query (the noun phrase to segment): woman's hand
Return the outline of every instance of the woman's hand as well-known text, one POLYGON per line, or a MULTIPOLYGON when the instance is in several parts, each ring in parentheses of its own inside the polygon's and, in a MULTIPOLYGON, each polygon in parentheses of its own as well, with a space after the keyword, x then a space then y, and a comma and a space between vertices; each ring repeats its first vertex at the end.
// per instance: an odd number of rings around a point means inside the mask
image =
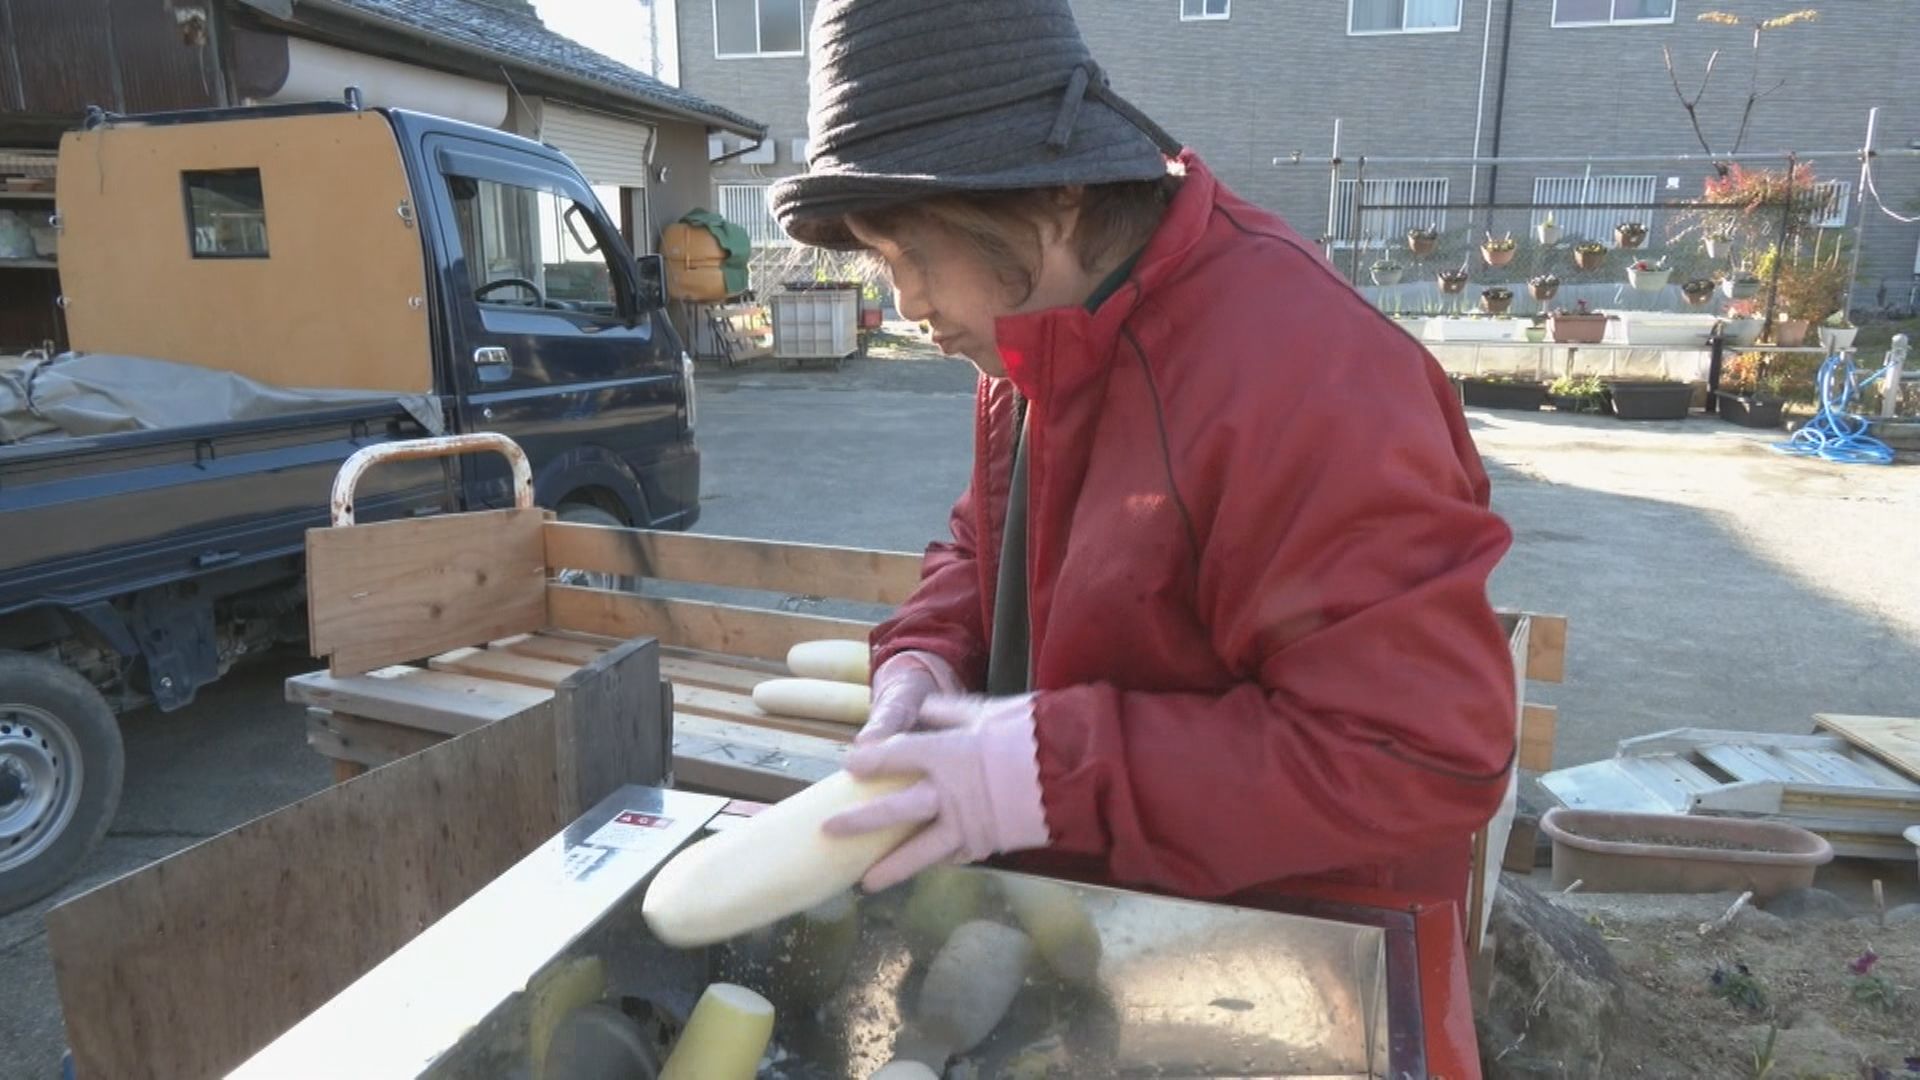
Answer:
POLYGON ((1016 697, 929 697, 917 713, 925 732, 896 735, 855 747, 844 762, 847 771, 858 777, 920 773, 920 783, 832 817, 823 826, 828 835, 852 835, 905 824, 926 823, 922 829, 873 866, 861 883, 871 893, 908 879, 930 865, 954 861, 975 862, 995 854, 1045 846, 1050 839, 1041 798, 1034 730, 1034 695, 1016 697))
POLYGON ((933 694, 959 694, 962 688, 958 677, 947 662, 934 654, 910 650, 892 657, 875 672, 872 682, 872 701, 868 721, 855 736, 856 745, 877 742, 889 736, 912 730, 918 725, 922 705, 933 694))

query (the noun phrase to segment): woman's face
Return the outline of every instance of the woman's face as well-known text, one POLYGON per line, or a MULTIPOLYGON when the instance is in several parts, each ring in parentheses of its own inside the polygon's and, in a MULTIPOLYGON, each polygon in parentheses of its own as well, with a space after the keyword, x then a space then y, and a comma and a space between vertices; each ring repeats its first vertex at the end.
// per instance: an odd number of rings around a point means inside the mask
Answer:
POLYGON ((995 320, 1002 316, 1080 303, 1092 289, 1068 240, 1071 220, 1040 222, 1041 261, 1028 296, 988 266, 971 243, 930 220, 909 217, 882 234, 854 219, 847 222, 854 237, 884 260, 895 288, 901 317, 931 325, 934 343, 944 354, 964 356, 990 377, 1004 376, 1005 367, 995 341, 995 320))

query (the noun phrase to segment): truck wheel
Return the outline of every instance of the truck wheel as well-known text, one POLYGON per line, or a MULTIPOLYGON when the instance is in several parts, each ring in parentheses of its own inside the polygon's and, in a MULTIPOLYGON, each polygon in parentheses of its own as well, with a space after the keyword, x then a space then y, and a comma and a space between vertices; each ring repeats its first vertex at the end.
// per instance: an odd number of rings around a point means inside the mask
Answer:
MULTIPOLYGON (((602 572, 566 569, 556 570, 555 577, 561 583, 580 587, 624 591, 635 591, 639 582, 632 577, 614 575, 602 572)), ((627 524, 612 513, 598 506, 585 503, 563 503, 555 512, 559 520, 567 523, 624 528, 627 524)))
POLYGON ((54 662, 37 656, 0 652, 0 913, 10 912, 50 893, 64 883, 103 836, 118 805, 124 772, 124 751, 119 726, 108 703, 83 677, 54 662))

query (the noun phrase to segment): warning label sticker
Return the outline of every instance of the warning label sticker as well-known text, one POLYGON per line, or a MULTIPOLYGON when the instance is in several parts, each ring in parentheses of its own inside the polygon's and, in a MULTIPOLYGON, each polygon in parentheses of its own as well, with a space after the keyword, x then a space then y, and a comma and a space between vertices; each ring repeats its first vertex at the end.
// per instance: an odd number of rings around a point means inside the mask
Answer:
POLYGON ((585 839, 584 843, 599 847, 631 850, 650 847, 660 843, 662 834, 673 825, 673 819, 638 811, 629 810, 619 812, 606 824, 585 839))

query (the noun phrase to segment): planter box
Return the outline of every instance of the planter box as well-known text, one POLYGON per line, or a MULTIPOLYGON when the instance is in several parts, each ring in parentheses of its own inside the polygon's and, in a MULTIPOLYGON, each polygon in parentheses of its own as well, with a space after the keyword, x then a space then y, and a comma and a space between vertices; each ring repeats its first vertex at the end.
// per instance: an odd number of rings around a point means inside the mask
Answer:
POLYGON ((1442 342, 1459 343, 1508 341, 1516 340, 1519 323, 1513 320, 1459 317, 1441 317, 1432 319, 1427 326, 1426 336, 1431 340, 1442 342))
POLYGON ((1609 317, 1599 314, 1570 314, 1558 313, 1550 316, 1548 322, 1550 338, 1557 343, 1597 344, 1603 340, 1609 317))
POLYGON ((1605 399, 1601 397, 1557 395, 1551 395, 1549 400, 1558 412, 1598 415, 1607 412, 1605 399))
POLYGON ((1698 313, 1622 312, 1619 317, 1619 338, 1622 344, 1644 347, 1677 348, 1705 348, 1716 319, 1710 315, 1698 313))
POLYGON ((1818 332, 1821 345, 1830 354, 1852 349, 1858 332, 1856 327, 1837 328, 1822 326, 1818 332))
POLYGON ((1693 385, 1688 383, 1619 381, 1607 383, 1614 416, 1624 420, 1683 420, 1689 417, 1694 391, 1693 385))
POLYGON ((1750 299, 1757 297, 1762 287, 1762 283, 1758 281, 1739 281, 1729 278, 1722 281, 1720 287, 1723 295, 1729 299, 1736 300, 1750 299))
POLYGON ((1758 342, 1763 323, 1757 316, 1746 316, 1723 319, 1723 335, 1727 344, 1742 347, 1750 346, 1758 342))
POLYGON ((1540 827, 1553 841, 1553 879, 1560 890, 1580 879, 1586 892, 1693 893, 1752 891, 1761 902, 1788 890, 1811 886, 1817 868, 1833 859, 1833 850, 1826 839, 1798 827, 1776 822, 1655 814, 1572 810, 1556 806, 1541 819, 1540 827))
POLYGON ((1724 419, 1739 426, 1760 429, 1772 429, 1781 427, 1784 401, 1751 398, 1725 391, 1720 391, 1715 394, 1719 399, 1718 412, 1724 419))
POLYGON ((1463 406, 1473 408, 1537 411, 1548 402, 1545 385, 1537 383, 1521 383, 1464 377, 1456 380, 1463 406))

